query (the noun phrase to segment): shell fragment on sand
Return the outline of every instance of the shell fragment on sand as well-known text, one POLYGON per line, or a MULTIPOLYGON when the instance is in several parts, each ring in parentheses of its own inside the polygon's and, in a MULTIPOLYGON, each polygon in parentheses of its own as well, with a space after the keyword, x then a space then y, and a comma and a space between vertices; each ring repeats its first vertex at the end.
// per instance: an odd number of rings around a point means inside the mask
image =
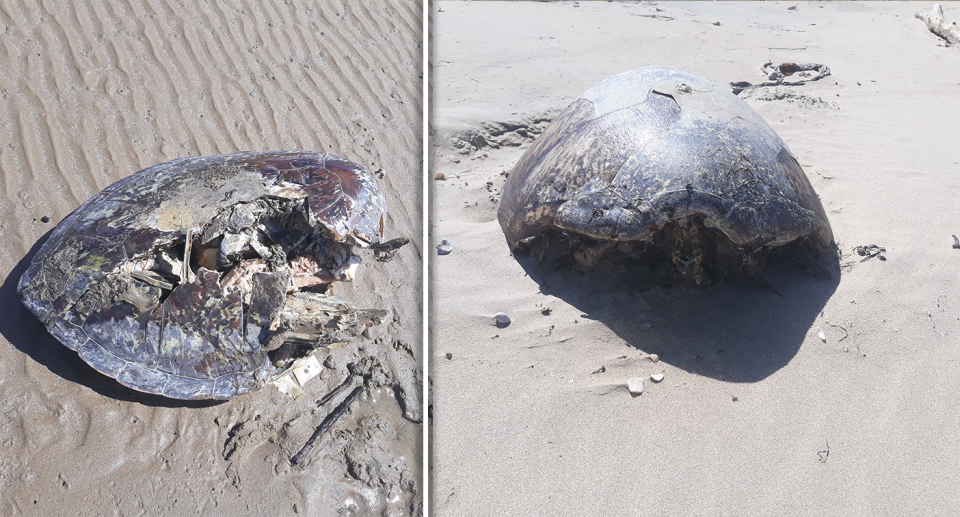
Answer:
POLYGON ((454 247, 452 243, 448 240, 444 239, 441 243, 436 246, 438 255, 448 255, 453 251, 454 247))
POLYGON ((493 324, 498 327, 502 328, 510 325, 511 321, 510 317, 505 313, 501 312, 496 314, 493 318, 493 324))

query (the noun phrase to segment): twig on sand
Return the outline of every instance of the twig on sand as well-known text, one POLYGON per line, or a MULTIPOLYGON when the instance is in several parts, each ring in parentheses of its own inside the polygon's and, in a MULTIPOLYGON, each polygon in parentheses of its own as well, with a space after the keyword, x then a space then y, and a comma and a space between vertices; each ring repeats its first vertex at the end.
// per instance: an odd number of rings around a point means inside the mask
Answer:
POLYGON ((935 4, 932 10, 928 13, 919 10, 915 15, 915 18, 919 19, 925 23, 930 31, 954 45, 960 45, 960 29, 955 22, 947 23, 943 15, 943 10, 941 4, 935 4))
POLYGON ((346 367, 349 373, 346 379, 338 386, 318 402, 318 406, 321 406, 328 402, 335 397, 353 382, 355 374, 355 367, 354 363, 348 363, 346 367))
POLYGON ((830 441, 826 440, 826 449, 818 451, 818 461, 821 463, 826 463, 828 458, 830 454, 830 449, 829 442, 830 441))
POLYGON ((869 244, 860 246, 853 247, 853 250, 857 255, 866 257, 859 262, 863 262, 871 258, 876 257, 883 262, 887 259, 881 254, 887 251, 886 249, 875 244, 869 244))
POLYGON ((307 441, 301 450, 289 460, 291 465, 296 465, 302 461, 309 453, 313 446, 315 441, 333 426, 333 425, 345 412, 355 399, 359 396, 363 389, 362 386, 358 386, 350 393, 342 403, 327 416, 313 434, 307 441))

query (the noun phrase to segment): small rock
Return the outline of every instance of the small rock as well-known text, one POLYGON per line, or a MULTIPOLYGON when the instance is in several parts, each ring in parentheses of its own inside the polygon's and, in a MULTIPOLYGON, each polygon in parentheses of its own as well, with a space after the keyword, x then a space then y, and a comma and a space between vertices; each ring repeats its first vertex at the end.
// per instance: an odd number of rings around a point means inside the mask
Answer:
POLYGON ((47 223, 50 221, 50 217, 46 216, 44 216, 40 218, 42 223, 47 223))
POLYGON ((633 396, 637 396, 643 393, 643 380, 640 378, 632 378, 627 381, 627 385, 628 389, 633 396))
POLYGON ((656 373, 650 375, 651 380, 658 383, 662 381, 664 378, 664 374, 660 373, 656 373))
POLYGON ((443 239, 441 243, 436 246, 438 253, 438 255, 446 255, 452 252, 454 248, 453 244, 449 240, 443 239))
POLYGON ((505 313, 501 312, 496 314, 493 318, 493 322, 497 327, 502 328, 506 327, 506 326, 510 325, 511 321, 510 317, 505 313))
POLYGON ((819 326, 817 330, 817 335, 822 341, 822 342, 826 343, 826 337, 824 331, 819 326))
POLYGON ((445 174, 441 172, 436 173, 434 180, 445 180, 446 178, 445 174))
POLYGON ((659 358, 658 354, 650 354, 648 357, 648 359, 655 363, 658 362, 659 358))
POLYGON ((447 360, 452 360, 453 354, 448 352, 445 356, 447 360))

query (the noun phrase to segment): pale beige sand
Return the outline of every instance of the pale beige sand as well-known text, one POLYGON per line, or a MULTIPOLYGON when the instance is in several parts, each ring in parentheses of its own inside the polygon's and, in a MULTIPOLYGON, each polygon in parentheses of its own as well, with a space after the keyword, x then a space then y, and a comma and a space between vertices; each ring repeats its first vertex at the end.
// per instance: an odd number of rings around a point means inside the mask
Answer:
MULTIPOLYGON (((431 257, 432 509, 436 515, 945 515, 960 512, 960 414, 955 409, 960 383, 960 250, 952 249, 952 234, 960 234, 960 154, 956 126, 960 105, 960 49, 944 47, 913 14, 933 3, 802 3, 768 3, 440 2, 432 6, 432 147, 435 169, 448 179, 432 182, 430 247, 447 238, 456 246, 451 255, 431 257), (780 292, 725 285, 709 293, 680 289, 632 292, 603 277, 542 271, 512 257, 495 216, 500 187, 536 131, 591 85, 625 70, 650 65, 678 66, 721 83, 764 80, 759 67, 768 60, 828 64, 833 75, 805 86, 770 88, 744 97, 790 145, 823 201, 842 254, 843 274, 824 281, 787 269, 767 271, 764 277, 780 292), (853 245, 884 245, 887 261, 850 256, 853 245), (632 376, 647 377, 644 394, 631 398, 624 383, 632 376), (503 310, 514 322, 503 329, 491 325, 491 317, 503 310), (658 385, 647 378, 658 371, 666 376, 658 385)), ((947 20, 960 20, 960 4, 944 4, 947 20)))
POLYGON ((37 9, 34 2, 3 1, 0 5, 0 274, 3 278, 0 305, 0 515, 334 515, 339 511, 352 515, 417 514, 422 503, 420 398, 421 372, 422 4, 395 0, 377 3, 243 2, 123 2, 59 2, 37 9), (391 309, 394 317, 372 331, 372 341, 343 346, 300 401, 289 400, 272 388, 223 404, 182 404, 136 393, 93 371, 72 352, 59 344, 19 302, 15 284, 48 232, 73 209, 106 186, 141 168, 184 156, 288 148, 329 151, 386 173, 381 183, 387 195, 386 235, 409 237, 412 242, 391 263, 364 263, 356 284, 339 287, 337 293, 363 306, 391 309), (308 463, 291 469, 288 462, 333 406, 317 407, 316 401, 345 377, 345 363, 362 359, 369 388, 333 430, 318 442, 308 463))

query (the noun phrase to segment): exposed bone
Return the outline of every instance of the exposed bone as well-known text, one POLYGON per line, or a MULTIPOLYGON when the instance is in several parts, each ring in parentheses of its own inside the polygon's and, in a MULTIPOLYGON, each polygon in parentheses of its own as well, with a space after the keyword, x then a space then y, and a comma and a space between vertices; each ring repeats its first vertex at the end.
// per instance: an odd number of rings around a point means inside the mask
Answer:
POLYGON ((338 278, 338 280, 350 282, 354 280, 358 266, 362 263, 362 258, 355 256, 351 256, 348 260, 347 264, 345 264, 338 268, 334 272, 334 276, 338 278))
POLYGON ((303 199, 308 197, 299 184, 288 183, 278 179, 274 185, 265 185, 266 190, 271 196, 289 199, 303 199))
MULTIPOLYGON (((298 292, 287 295, 286 304, 279 314, 278 336, 282 336, 284 342, 315 349, 320 347, 343 343, 363 334, 368 328, 381 322, 389 314, 386 310, 357 309, 343 299, 306 292, 298 292)), ((281 345, 272 338, 267 348, 281 345)))
POLYGON ((178 283, 182 283, 183 279, 182 275, 183 269, 183 261, 172 255, 166 250, 159 252, 156 256, 155 263, 151 270, 161 274, 171 276, 176 278, 178 283))
POLYGON ((338 280, 338 278, 328 274, 326 275, 319 273, 301 273, 293 276, 293 287, 295 291, 306 287, 310 287, 324 284, 328 284, 338 280))
POLYGON ((947 23, 943 15, 943 10, 941 4, 935 4, 929 13, 925 13, 921 11, 915 12, 915 17, 925 23, 929 30, 938 36, 946 40, 953 45, 960 45, 960 29, 955 22, 947 23))
POLYGON ((257 272, 268 271, 268 266, 265 260, 261 259, 249 259, 239 263, 223 276, 220 281, 220 285, 224 290, 233 289, 239 289, 243 292, 244 303, 249 304, 253 286, 253 274, 257 272))
POLYGON ((187 229, 185 239, 184 258, 182 262, 182 270, 180 276, 185 283, 191 283, 194 281, 195 277, 190 266, 193 240, 193 229, 187 229))
POLYGON ((232 258, 246 251, 251 249, 249 244, 250 236, 243 234, 225 233, 221 241, 217 257, 217 263, 226 266, 232 262, 232 258))
POLYGON ((143 271, 152 269, 155 265, 156 261, 151 257, 147 257, 142 259, 128 261, 120 265, 116 272, 120 273, 129 274, 135 271, 143 271))
POLYGON ((131 277, 157 287, 168 290, 172 290, 174 286, 168 282, 158 273, 151 271, 132 271, 127 274, 131 277))

